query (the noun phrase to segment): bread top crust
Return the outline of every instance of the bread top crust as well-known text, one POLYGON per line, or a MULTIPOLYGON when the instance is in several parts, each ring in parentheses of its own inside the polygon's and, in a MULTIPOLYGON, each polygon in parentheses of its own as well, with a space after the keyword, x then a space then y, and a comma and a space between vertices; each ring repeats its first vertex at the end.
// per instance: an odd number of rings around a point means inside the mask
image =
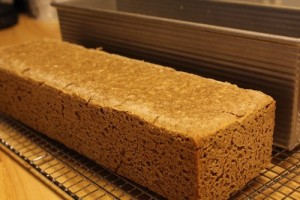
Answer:
POLYGON ((8 47, 0 50, 0 68, 19 75, 48 85, 69 94, 75 95, 93 104, 118 110, 125 111, 157 126, 190 138, 199 143, 203 138, 212 134, 234 122, 243 120, 249 114, 256 111, 273 102, 272 98, 258 91, 242 89, 234 85, 174 70, 170 68, 107 53, 97 50, 87 49, 77 45, 54 40, 41 40, 8 47))

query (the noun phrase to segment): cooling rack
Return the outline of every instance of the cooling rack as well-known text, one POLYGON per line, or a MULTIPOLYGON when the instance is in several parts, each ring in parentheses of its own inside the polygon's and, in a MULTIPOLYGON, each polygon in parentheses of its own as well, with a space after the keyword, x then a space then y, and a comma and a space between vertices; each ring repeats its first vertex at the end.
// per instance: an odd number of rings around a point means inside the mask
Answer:
MULTIPOLYGON (((16 121, 0 113, 0 148, 5 151, 8 152, 22 164, 26 164, 31 166, 32 171, 40 176, 37 177, 47 179, 48 184, 57 188, 66 195, 71 198, 76 199, 83 199, 116 200, 120 199, 155 200, 164 198, 133 182, 124 178, 101 166, 43 135, 36 132, 16 121)), ((272 162, 266 170, 261 171, 260 175, 247 184, 244 188, 233 195, 230 199, 279 199, 296 200, 300 199, 300 146, 293 151, 288 151, 274 145, 272 162)))

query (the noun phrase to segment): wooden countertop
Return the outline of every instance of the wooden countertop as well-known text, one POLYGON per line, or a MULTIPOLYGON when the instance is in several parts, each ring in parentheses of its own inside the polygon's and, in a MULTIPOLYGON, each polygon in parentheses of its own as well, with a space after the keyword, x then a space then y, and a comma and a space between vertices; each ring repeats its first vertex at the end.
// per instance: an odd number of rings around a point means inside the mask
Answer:
MULTIPOLYGON (((62 198, 59 194, 52 190, 33 175, 25 168, 0 149, 0 200, 32 200, 49 199, 53 200, 62 198)), ((19 19, 19 23, 15 26, 7 29, 0 30, 0 47, 6 45, 16 44, 22 42, 43 38, 53 38, 60 39, 61 37, 60 35, 59 26, 57 21, 45 22, 47 21, 39 21, 25 15, 21 15, 19 19)))

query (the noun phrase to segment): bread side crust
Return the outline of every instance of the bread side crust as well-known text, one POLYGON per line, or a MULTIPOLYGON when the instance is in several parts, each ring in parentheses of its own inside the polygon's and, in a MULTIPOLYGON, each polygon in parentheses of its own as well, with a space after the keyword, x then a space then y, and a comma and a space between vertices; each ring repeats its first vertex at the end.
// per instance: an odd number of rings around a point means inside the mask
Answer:
POLYGON ((0 93, 6 97, 0 99, 0 110, 38 131, 47 135, 51 138, 60 142, 115 172, 151 189, 152 190, 170 199, 194 199, 197 195, 197 146, 196 142, 192 139, 155 126, 147 122, 132 114, 112 109, 108 107, 99 107, 83 100, 78 97, 63 93, 56 89, 42 83, 7 72, 0 70, 0 93))

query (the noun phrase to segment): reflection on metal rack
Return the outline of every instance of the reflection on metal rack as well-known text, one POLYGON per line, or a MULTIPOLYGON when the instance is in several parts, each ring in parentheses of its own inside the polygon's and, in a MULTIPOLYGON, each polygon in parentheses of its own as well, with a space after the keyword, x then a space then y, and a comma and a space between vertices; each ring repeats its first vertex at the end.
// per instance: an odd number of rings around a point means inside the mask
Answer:
MULTIPOLYGON (((62 190, 75 199, 135 199, 148 200, 163 199, 162 197, 126 179, 115 174, 109 170, 102 167, 96 164, 92 161, 67 148, 43 135, 39 134, 19 123, 1 114, 0 115, 0 148, 9 149, 19 159, 24 161, 32 166, 40 174, 45 177, 62 190)), ((273 157, 272 162, 267 169, 262 171, 260 175, 249 183, 241 190, 231 197, 231 199, 293 199, 295 200, 300 199, 300 147, 291 152, 278 147, 273 147, 273 157)))
POLYGON ((259 176, 246 185, 243 190, 236 193, 231 199, 275 199, 273 200, 282 199, 296 200, 300 199, 300 146, 293 151, 290 151, 274 146, 272 156, 273 154, 272 163, 268 167, 268 168, 262 171, 259 176))

